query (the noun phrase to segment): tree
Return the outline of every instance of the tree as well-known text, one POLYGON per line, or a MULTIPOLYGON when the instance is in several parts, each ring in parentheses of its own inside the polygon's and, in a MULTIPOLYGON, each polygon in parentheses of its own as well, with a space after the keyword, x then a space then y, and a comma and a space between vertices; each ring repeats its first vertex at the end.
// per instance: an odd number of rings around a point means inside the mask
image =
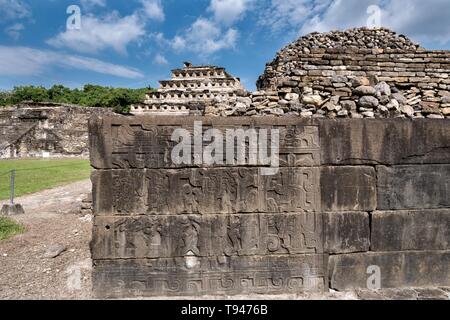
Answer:
POLYGON ((71 89, 61 85, 55 85, 48 90, 43 87, 27 86, 15 87, 11 92, 0 92, 0 105, 17 104, 25 101, 42 102, 49 102, 75 104, 91 107, 102 107, 113 108, 116 112, 123 113, 128 113, 131 105, 144 101, 145 94, 154 89, 151 88, 133 89, 105 87, 96 85, 88 84, 81 89, 71 89))

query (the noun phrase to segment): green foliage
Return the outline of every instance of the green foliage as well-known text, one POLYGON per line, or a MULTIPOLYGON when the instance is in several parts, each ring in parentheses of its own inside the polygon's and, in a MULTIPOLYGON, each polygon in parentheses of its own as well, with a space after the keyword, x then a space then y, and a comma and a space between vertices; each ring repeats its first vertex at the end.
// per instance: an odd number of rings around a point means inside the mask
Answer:
POLYGON ((24 232, 25 230, 24 226, 21 225, 17 223, 11 219, 6 217, 0 217, 0 240, 4 240, 12 237, 13 236, 24 232))
POLYGON ((98 107, 113 108, 116 112, 123 113, 129 113, 130 105, 142 102, 146 93, 153 89, 149 88, 133 89, 105 87, 87 84, 82 90, 78 89, 72 89, 59 85, 55 85, 49 89, 43 87, 29 86, 24 86, 16 87, 10 92, 0 91, 0 106, 11 105, 17 104, 25 101, 40 102, 48 102, 74 104, 90 107, 98 107))

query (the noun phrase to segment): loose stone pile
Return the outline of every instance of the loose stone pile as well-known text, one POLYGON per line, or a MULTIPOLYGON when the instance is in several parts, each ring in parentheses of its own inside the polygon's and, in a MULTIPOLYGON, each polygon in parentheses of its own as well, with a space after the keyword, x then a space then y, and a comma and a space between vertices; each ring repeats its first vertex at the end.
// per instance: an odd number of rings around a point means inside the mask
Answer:
POLYGON ((315 49, 322 48, 326 49, 333 48, 365 48, 370 49, 374 48, 391 49, 398 49, 404 51, 415 51, 420 49, 420 45, 413 42, 404 35, 398 35, 394 32, 388 29, 382 28, 369 29, 367 28, 359 28, 342 31, 335 31, 323 33, 313 32, 301 38, 297 41, 287 46, 282 52, 297 55, 299 52, 307 54, 311 53, 310 49, 315 49))
MULTIPOLYGON (((245 99, 241 98, 239 102, 222 109, 210 108, 206 114, 225 116, 259 116, 263 115, 280 116, 295 116, 319 118, 349 118, 425 118, 442 119, 450 116, 450 96, 448 91, 442 91, 436 92, 432 90, 423 91, 416 87, 402 91, 395 87, 391 87, 385 82, 379 82, 376 77, 369 79, 365 77, 359 77, 351 78, 343 76, 338 76, 323 81, 328 83, 328 89, 317 89, 317 86, 311 87, 303 87, 301 93, 292 92, 262 91, 255 92, 245 99)), ((292 81, 292 86, 297 85, 292 81)))

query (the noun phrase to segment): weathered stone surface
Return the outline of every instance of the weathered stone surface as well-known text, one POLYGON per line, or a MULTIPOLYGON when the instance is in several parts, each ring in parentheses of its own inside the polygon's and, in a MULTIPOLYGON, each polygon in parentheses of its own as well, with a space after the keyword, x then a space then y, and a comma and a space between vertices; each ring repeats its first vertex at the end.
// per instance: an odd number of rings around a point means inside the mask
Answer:
POLYGON ((370 245, 370 231, 369 214, 365 212, 329 212, 324 214, 324 242, 325 252, 332 254, 348 253, 369 251, 370 245))
MULTIPOLYGON (((271 118, 254 119, 249 123, 242 118, 224 119, 211 118, 181 117, 145 117, 144 121, 134 118, 117 116, 91 119, 90 124, 91 161, 94 168, 103 169, 113 168, 118 169, 209 167, 216 165, 221 166, 264 166, 258 153, 255 161, 251 161, 249 155, 250 151, 256 152, 248 147, 248 140, 254 142, 260 152, 259 145, 264 146, 261 139, 267 137, 267 144, 271 147, 274 129, 279 131, 279 166, 320 166, 320 156, 319 133, 318 127, 311 122, 300 119, 278 120, 271 118), (171 138, 176 129, 182 129, 191 135, 191 139, 189 163, 173 163, 172 153, 180 141, 171 138), (223 140, 223 152, 218 152, 216 157, 221 163, 209 164, 203 161, 207 146, 211 145, 211 140, 205 140, 205 133, 212 128, 221 133, 223 140), (243 130, 235 134, 243 134, 244 140, 236 139, 230 142, 235 144, 228 146, 226 136, 230 129, 243 130), (246 154, 244 163, 230 162, 238 158, 238 152, 246 154), (235 150, 233 157, 227 156, 227 150, 235 150), (199 139, 200 152, 196 149, 195 143, 199 139), (195 123, 202 125, 194 128, 195 123)), ((266 152, 268 157, 271 149, 266 152)))
POLYGON ((321 188, 322 210, 327 211, 372 211, 376 209, 376 177, 375 170, 370 167, 321 167, 321 188))
POLYGON ((355 94, 361 96, 373 96, 376 94, 376 90, 374 87, 368 86, 360 86, 356 88, 355 88, 353 92, 355 94))
POLYGON ((364 77, 356 77, 351 80, 351 82, 352 86, 356 88, 356 87, 363 86, 369 86, 370 84, 370 82, 368 78, 364 77))
POLYGON ((98 115, 112 115, 112 110, 105 108, 92 108, 66 104, 22 102, 17 105, 11 106, 3 106, 0 110, 0 159, 15 158, 57 158, 70 157, 89 158, 88 130, 88 120, 91 116, 98 115))
POLYGON ((304 255, 302 256, 231 257, 224 256, 204 258, 189 257, 172 259, 100 260, 95 261, 93 276, 93 288, 98 298, 144 297, 159 296, 196 296, 207 295, 266 294, 298 293, 308 291, 323 291, 326 285, 326 255, 304 255))
POLYGON ((444 209, 436 210, 419 210, 397 211, 388 211, 374 212, 372 216, 371 243, 371 250, 376 251, 394 251, 417 250, 446 250, 450 249, 450 210, 444 209))
POLYGON ((377 186, 378 192, 378 209, 381 210, 443 208, 450 207, 450 165, 430 165, 424 166, 413 165, 409 166, 397 166, 391 167, 377 166, 378 178, 377 186))
POLYGON ((113 213, 120 215, 154 214, 159 215, 182 214, 215 214, 248 213, 265 212, 269 213, 286 212, 320 211, 319 168, 280 168, 279 173, 273 176, 260 176, 258 168, 209 168, 211 169, 143 170, 123 170, 97 171, 92 174, 93 186, 94 208, 96 214, 105 215, 113 213))
POLYGON ((330 256, 329 261, 329 273, 332 289, 341 290, 362 289, 367 288, 367 281, 372 274, 367 274, 368 266, 378 266, 381 271, 381 288, 431 287, 447 286, 450 285, 450 251, 409 251, 407 252, 365 253, 349 254, 330 256))
POLYGON ((359 106, 363 107, 364 108, 370 108, 375 109, 379 104, 379 100, 376 98, 372 96, 369 96, 365 95, 360 98, 358 102, 359 106))
POLYGON ((146 214, 147 193, 145 172, 141 170, 112 170, 108 171, 102 170, 94 170, 91 175, 91 179, 93 186, 93 205, 94 213, 99 215, 118 214, 120 215, 141 214, 146 214))
POLYGON ((379 82, 375 87, 375 91, 376 89, 377 96, 391 96, 391 89, 389 85, 385 82, 379 82))
POLYGON ((111 127, 109 117, 99 117, 95 116, 90 118, 88 123, 89 137, 90 163, 93 168, 102 169, 112 168, 111 149, 112 145, 111 136, 111 127))
POLYGON ((193 216, 189 215, 165 216, 115 217, 96 217, 94 227, 92 246, 92 253, 93 259, 164 258, 183 257, 191 253, 197 257, 226 256, 268 255, 273 254, 281 255, 322 253, 322 219, 320 213, 299 213, 295 214, 253 214, 226 216, 220 215, 193 216))
MULTIPOLYGON (((93 171, 94 232, 91 247, 94 264, 94 285, 99 297, 175 296, 260 293, 292 293, 310 290, 323 290, 328 283, 324 277, 328 266, 326 254, 332 254, 330 261, 332 287, 338 289, 366 286, 368 265, 381 266, 383 287, 448 285, 449 240, 448 209, 428 210, 423 208, 450 207, 449 190, 450 164, 436 165, 448 162, 450 134, 445 122, 424 121, 302 120, 295 118, 235 118, 231 119, 154 117, 131 118, 119 117, 92 120, 92 148, 97 148, 92 157, 93 171), (274 176, 261 175, 262 166, 247 164, 237 165, 195 164, 178 167, 165 161, 172 148, 170 140, 173 130, 180 127, 194 134, 194 121, 202 121, 202 131, 213 128, 221 130, 240 128, 279 128, 281 141, 281 166, 274 176), (383 210, 417 208, 422 210, 388 212, 383 210), (356 253, 377 250, 363 254, 356 253)), ((343 109, 337 104, 335 114, 343 109)))
POLYGON ((65 245, 59 244, 54 244, 50 246, 49 246, 44 254, 43 258, 52 259, 57 257, 67 249, 65 245))
POLYGON ((327 120, 322 120, 320 124, 321 158, 323 164, 336 165, 381 164, 391 165, 396 164, 426 164, 447 163, 450 158, 450 122, 446 120, 376 120, 369 121, 340 119, 339 121, 327 120))

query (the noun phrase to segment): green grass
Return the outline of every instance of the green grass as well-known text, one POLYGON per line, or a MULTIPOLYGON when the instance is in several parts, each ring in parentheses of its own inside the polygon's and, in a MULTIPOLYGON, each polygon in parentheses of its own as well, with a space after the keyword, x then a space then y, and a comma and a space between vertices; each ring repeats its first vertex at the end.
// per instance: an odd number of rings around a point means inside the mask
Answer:
POLYGON ((90 166, 88 160, 68 159, 62 159, 60 160, 0 160, 0 200, 4 200, 9 198, 10 191, 10 178, 9 171, 16 168, 15 191, 15 196, 18 197, 24 195, 29 194, 86 179, 90 177, 90 166))
POLYGON ((25 231, 25 227, 6 217, 0 217, 0 241, 3 240, 10 238, 25 231))

